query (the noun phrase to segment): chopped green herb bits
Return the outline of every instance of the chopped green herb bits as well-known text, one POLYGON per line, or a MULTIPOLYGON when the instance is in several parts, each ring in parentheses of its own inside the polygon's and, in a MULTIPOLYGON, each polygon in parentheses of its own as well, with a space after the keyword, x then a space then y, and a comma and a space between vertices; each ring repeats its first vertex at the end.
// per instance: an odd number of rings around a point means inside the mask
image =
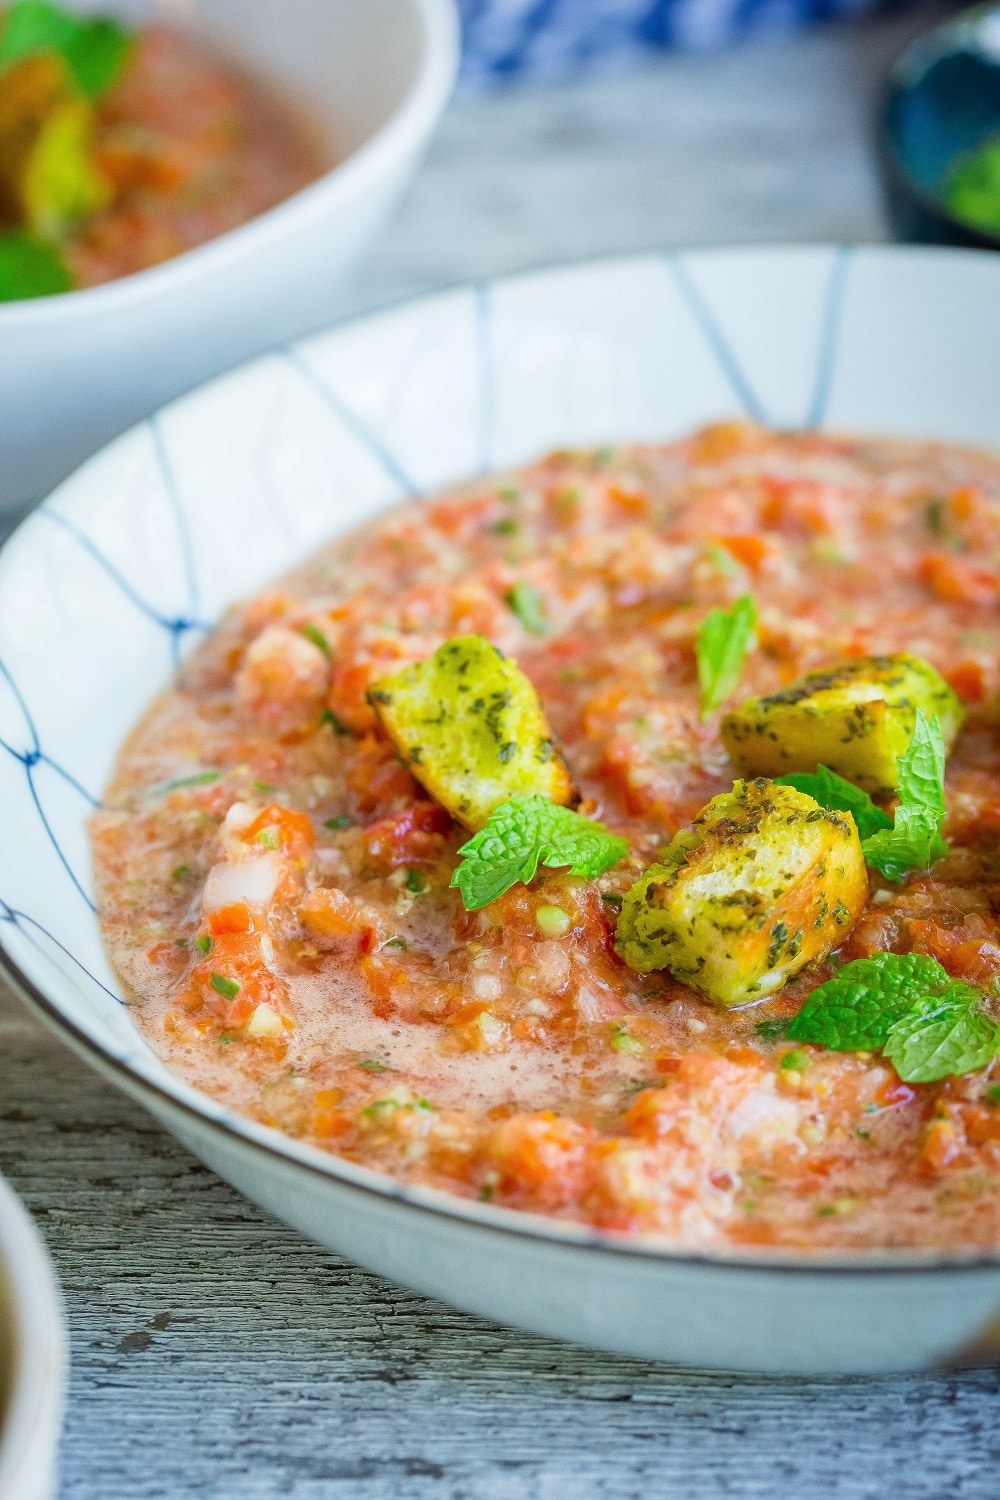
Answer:
POLYGON ((192 788, 214 784, 223 778, 224 772, 217 770, 208 770, 203 772, 179 778, 157 786, 150 789, 149 796, 165 795, 178 790, 192 788))
POLYGON ((505 601, 527 631, 538 636, 544 636, 549 629, 540 594, 532 584, 521 580, 505 595, 505 601))
POLYGON ((231 1000, 239 993, 241 987, 238 982, 217 972, 212 972, 210 976, 211 987, 224 999, 231 1000))
POLYGON ((754 1027, 756 1035, 766 1042, 775 1042, 785 1037, 788 1024, 788 1018, 766 1020, 758 1023, 754 1027))
POLYGON ((73 278, 59 251, 52 245, 25 232, 12 230, 0 235, 0 302, 24 300, 66 292, 73 288, 73 278))
POLYGON ((301 633, 310 641, 328 658, 332 656, 330 645, 324 632, 313 622, 307 622, 302 628, 301 633))

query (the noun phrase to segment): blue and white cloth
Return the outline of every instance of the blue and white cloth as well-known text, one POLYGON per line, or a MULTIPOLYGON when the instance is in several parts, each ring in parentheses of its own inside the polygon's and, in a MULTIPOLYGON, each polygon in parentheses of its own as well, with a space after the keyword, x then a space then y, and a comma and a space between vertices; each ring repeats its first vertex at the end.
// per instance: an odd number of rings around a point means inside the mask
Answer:
POLYGON ((464 23, 463 81, 466 85, 484 87, 515 76, 561 77, 599 58, 619 56, 653 46, 694 50, 711 47, 754 32, 787 30, 812 21, 874 9, 879 0, 458 0, 464 23))

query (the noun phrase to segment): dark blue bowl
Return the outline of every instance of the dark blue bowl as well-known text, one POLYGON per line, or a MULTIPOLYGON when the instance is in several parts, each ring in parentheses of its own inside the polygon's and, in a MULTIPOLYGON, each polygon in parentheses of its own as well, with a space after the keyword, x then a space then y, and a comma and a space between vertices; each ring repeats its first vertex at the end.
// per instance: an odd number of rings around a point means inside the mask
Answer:
POLYGON ((888 211, 894 231, 902 240, 1000 249, 1000 237, 954 217, 940 197, 948 170, 955 159, 1000 133, 1000 4, 988 4, 963 12, 911 44, 893 66, 887 80, 879 124, 879 150, 888 211))

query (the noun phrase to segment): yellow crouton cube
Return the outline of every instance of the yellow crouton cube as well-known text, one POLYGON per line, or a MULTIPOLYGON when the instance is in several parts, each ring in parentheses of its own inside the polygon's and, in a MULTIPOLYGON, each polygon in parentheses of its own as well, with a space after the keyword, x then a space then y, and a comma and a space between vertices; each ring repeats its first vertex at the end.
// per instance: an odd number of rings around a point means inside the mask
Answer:
POLYGON ((413 776, 460 822, 472 830, 481 829, 497 806, 517 796, 539 794, 564 807, 577 801, 571 777, 553 739, 534 686, 516 664, 480 635, 469 635, 446 641, 430 658, 371 685, 367 698, 413 776))
POLYGON ((744 775, 778 776, 791 772, 812 772, 821 764, 871 793, 890 792, 897 786, 897 762, 912 740, 918 707, 940 720, 947 750, 961 725, 962 709, 956 694, 930 664, 911 655, 851 659, 824 671, 812 672, 773 695, 750 699, 722 718, 721 737, 735 768, 744 775))
POLYGON ((868 898, 868 877, 856 827, 850 814, 826 810, 804 793, 761 779, 736 782, 731 792, 712 798, 691 828, 676 835, 660 864, 652 866, 624 896, 615 943, 622 958, 641 973, 663 968, 723 1007, 739 1006, 771 995, 811 961, 822 958, 842 943, 868 898))

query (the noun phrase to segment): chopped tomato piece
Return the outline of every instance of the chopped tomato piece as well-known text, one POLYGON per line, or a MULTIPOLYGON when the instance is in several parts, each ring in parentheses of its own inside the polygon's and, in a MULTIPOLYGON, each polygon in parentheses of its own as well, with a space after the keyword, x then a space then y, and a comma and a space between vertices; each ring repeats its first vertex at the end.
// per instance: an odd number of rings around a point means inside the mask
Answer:
POLYGON ((927 587, 941 600, 982 605, 994 602, 1000 592, 1000 577, 995 570, 984 568, 947 553, 933 553, 924 555, 919 564, 919 575, 927 587))
POLYGON ((967 702, 981 702, 986 694, 985 668, 977 661, 969 660, 959 664, 947 674, 947 680, 960 698, 967 702))
POLYGON ((257 842, 269 849, 277 849, 286 859, 302 863, 311 855, 315 840, 315 833, 311 819, 305 814, 293 811, 275 803, 261 811, 241 836, 249 843, 257 842))
POLYGON ((436 803, 425 801, 415 803, 401 811, 383 818, 372 824, 365 832, 364 838, 369 858, 377 868, 391 869, 433 859, 441 855, 442 837, 451 826, 451 819, 446 811, 436 803))
POLYGON ((207 920, 209 931, 214 938, 229 934, 250 933, 253 929, 253 923, 250 911, 245 903, 237 902, 217 909, 211 913, 207 920))
POLYGON ((780 553, 780 548, 773 540, 763 535, 751 533, 719 535, 717 539, 718 545, 725 549, 739 562, 752 571, 756 571, 767 561, 780 553))
POLYGON ((545 1112, 537 1115, 515 1116, 496 1127, 489 1142, 489 1155, 501 1170, 501 1190, 515 1198, 525 1198, 550 1208, 571 1201, 580 1191, 582 1178, 586 1171, 588 1149, 596 1138, 593 1131, 576 1121, 545 1112))
POLYGON ((308 894, 299 909, 299 915, 304 925, 310 933, 338 944, 370 934, 374 936, 377 930, 371 916, 362 910, 340 890, 332 887, 318 887, 308 894))

